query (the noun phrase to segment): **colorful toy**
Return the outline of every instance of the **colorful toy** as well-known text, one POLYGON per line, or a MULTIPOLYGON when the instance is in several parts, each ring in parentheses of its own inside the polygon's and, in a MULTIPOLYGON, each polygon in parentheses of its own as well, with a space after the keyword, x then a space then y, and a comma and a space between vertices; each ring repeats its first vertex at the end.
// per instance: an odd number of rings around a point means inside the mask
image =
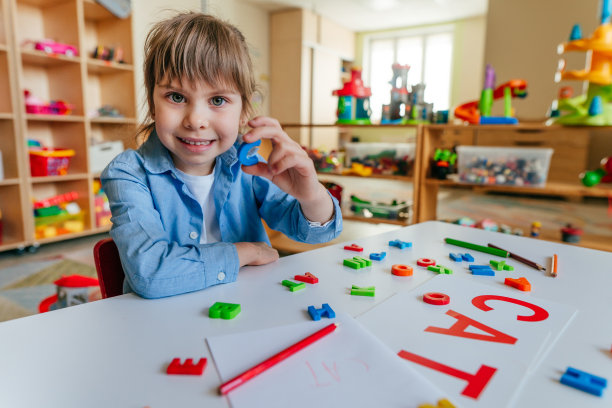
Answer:
POLYGON ((447 266, 440 265, 437 265, 433 266, 428 266, 427 269, 431 271, 435 272, 439 274, 452 274, 453 272, 451 269, 446 267, 447 266))
POLYGON ((69 56, 69 57, 78 56, 78 49, 72 45, 60 43, 54 41, 49 39, 40 41, 34 42, 34 48, 45 52, 48 54, 59 54, 69 56))
POLYGON ((457 154, 450 149, 436 149, 432 160, 431 167, 432 176, 438 179, 442 180, 446 179, 448 175, 456 172, 455 163, 456 165, 457 154))
POLYGON ((469 268, 473 275, 484 276, 495 276, 495 271, 488 265, 470 265, 469 268))
POLYGON ((174 358, 167 368, 166 373, 169 375, 202 375, 205 368, 207 362, 207 358, 200 358, 197 364, 193 364, 193 359, 187 358, 182 365, 179 358, 174 358))
POLYGON ((570 386, 588 393, 598 396, 602 396, 604 390, 607 386, 607 379, 576 369, 572 367, 568 367, 560 380, 562 384, 570 386))
POLYGON ((454 112, 456 118, 466 121, 471 124, 515 124, 519 121, 512 115, 511 99, 515 97, 523 98, 527 96, 526 88, 527 84, 525 80, 519 79, 513 79, 495 88, 495 72, 491 65, 487 65, 485 71, 485 80, 480 100, 468 102, 457 107, 454 112), (491 111, 494 100, 500 99, 504 99, 504 117, 491 117, 491 111))
POLYGON ((217 302, 210 307, 209 312, 209 318, 220 318, 225 320, 229 320, 235 318, 241 311, 241 304, 236 304, 217 302))
POLYGON ((394 264, 396 265, 392 265, 391 272, 393 275, 400 276, 412 276, 413 274, 413 268, 410 266, 402 264, 394 264))
POLYGON ((564 242, 572 243, 576 243, 580 242, 580 239, 583 232, 582 229, 571 226, 573 225, 568 223, 565 227, 561 228, 562 240, 564 242))
POLYGON ((594 186, 600 183, 612 183, 612 156, 609 156, 602 159, 600 163, 600 167, 597 169, 584 172, 580 176, 581 181, 585 186, 590 187, 594 186))
POLYGON ((407 78, 410 67, 409 65, 402 65, 398 63, 392 64, 393 77, 389 82, 392 86, 390 98, 390 103, 387 105, 383 105, 381 124, 396 124, 405 123, 406 118, 409 117, 410 107, 409 103, 410 99, 410 95, 407 86, 407 78))
POLYGON ((336 172, 340 170, 342 165, 338 152, 335 149, 329 152, 325 152, 317 149, 309 149, 303 146, 303 148, 308 154, 311 159, 314 163, 317 172, 336 172))
POLYGON ((352 285, 350 295, 374 297, 375 295, 375 288, 374 286, 368 287, 359 287, 355 285, 352 285))
POLYGON ((412 242, 407 242, 399 240, 396 239, 396 240, 389 241, 389 246, 396 247, 400 249, 411 248, 412 246, 412 242))
POLYGON ((530 283, 526 278, 522 277, 516 279, 510 278, 505 278, 504 283, 505 285, 510 286, 522 291, 531 291, 531 287, 530 283))
POLYGON ((59 100, 46 103, 31 94, 30 90, 24 90, 25 100, 26 113, 33 114, 63 115, 70 115, 74 106, 63 101, 59 100))
POLYGON ((560 54, 573 51, 587 52, 587 61, 585 69, 566 71, 566 61, 561 57, 555 77, 555 81, 569 80, 588 81, 587 93, 576 97, 561 97, 558 102, 558 116, 551 119, 556 123, 567 125, 612 126, 612 26, 610 22, 610 15, 611 9, 609 0, 604 0, 602 6, 601 23, 590 38, 582 38, 580 26, 574 25, 568 42, 561 44, 558 48, 560 54), (561 115, 564 110, 567 114, 561 115))
POLYGON ((362 252, 364 248, 356 244, 352 244, 350 245, 344 246, 344 249, 347 250, 358 252, 362 252))
POLYGON ((335 318, 335 313, 331 307, 330 308, 329 304, 325 303, 326 304, 322 304, 322 308, 321 309, 317 309, 313 306, 309 306, 308 308, 308 312, 312 319, 312 320, 317 321, 321 320, 321 317, 325 317, 330 318, 330 319, 335 318))
POLYGON ((257 155, 258 151, 258 148, 261 144, 261 139, 260 139, 252 143, 242 143, 238 150, 238 157, 240 162, 245 166, 250 166, 258 163, 259 159, 257 155))
POLYGON ((542 223, 538 221, 534 221, 531 225, 530 234, 532 237, 538 237, 540 234, 541 224, 542 223))
POLYGON ((43 299, 39 305, 39 312, 42 313, 88 302, 99 299, 99 291, 90 291, 90 288, 95 288, 99 287, 98 279, 80 275, 72 275, 68 276, 64 276, 53 282, 56 286, 56 294, 43 299))
POLYGON ((123 60, 124 52, 121 47, 108 47, 99 45, 95 47, 95 48, 91 55, 93 59, 98 59, 106 61, 113 61, 119 63, 124 63, 125 61, 123 60))
POLYGON ((404 201, 400 202, 393 200, 390 204, 374 202, 361 199, 354 195, 351 195, 351 204, 350 209, 356 214, 368 218, 379 218, 390 219, 405 220, 410 218, 411 206, 404 201))
POLYGON ((307 272, 303 275, 296 275, 294 276, 294 280, 311 284, 315 284, 319 282, 318 278, 312 274, 308 272, 307 272))
POLYGON ((423 295, 423 301, 426 303, 434 305, 446 305, 450 303, 450 297, 447 295, 442 293, 436 292, 428 292, 423 295))
POLYGON ((343 265, 355 269, 359 269, 371 266, 372 265, 372 261, 362 257, 356 256, 351 259, 344 259, 343 261, 343 265))
POLYGON ((305 289, 306 285, 302 282, 299 283, 293 282, 289 280, 282 280, 282 285, 287 287, 291 292, 295 292, 300 290, 305 289))
POLYGON ((371 89, 364 86, 361 76, 362 73, 360 69, 353 68, 351 71, 351 77, 350 81, 345 82, 343 88, 338 90, 333 90, 333 95, 338 96, 337 124, 367 125, 371 124, 370 118, 371 112, 369 99, 371 95, 371 89))
POLYGON ((433 112, 433 103, 426 103, 424 100, 424 93, 426 85, 423 83, 412 85, 410 93, 407 89, 409 65, 402 65, 398 63, 392 64, 393 77, 389 82, 392 86, 389 104, 382 107, 382 113, 381 124, 409 124, 428 123, 432 122, 437 123, 447 123, 448 119, 448 111, 433 112))
POLYGON ((382 261, 386 256, 386 252, 382 252, 378 253, 371 253, 369 257, 370 257, 371 260, 382 261))

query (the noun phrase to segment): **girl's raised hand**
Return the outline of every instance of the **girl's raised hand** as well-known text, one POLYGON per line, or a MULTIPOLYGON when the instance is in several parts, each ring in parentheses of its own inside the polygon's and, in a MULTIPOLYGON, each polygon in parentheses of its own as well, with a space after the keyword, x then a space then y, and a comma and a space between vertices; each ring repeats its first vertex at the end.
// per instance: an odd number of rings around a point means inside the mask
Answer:
POLYGON ((268 159, 268 163, 260 163, 250 166, 242 166, 244 173, 265 177, 269 179, 281 189, 301 202, 310 200, 320 194, 323 187, 318 181, 314 164, 302 147, 284 132, 278 121, 272 118, 260 116, 251 120, 247 123, 252 129, 242 136, 245 143, 252 143, 261 139, 270 139, 272 146, 272 151, 268 159))

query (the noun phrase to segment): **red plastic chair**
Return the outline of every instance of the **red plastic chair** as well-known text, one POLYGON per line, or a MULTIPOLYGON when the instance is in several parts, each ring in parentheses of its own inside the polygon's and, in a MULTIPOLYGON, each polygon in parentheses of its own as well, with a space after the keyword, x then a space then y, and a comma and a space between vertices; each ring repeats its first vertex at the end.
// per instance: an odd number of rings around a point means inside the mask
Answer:
POLYGON ((124 272, 121 263, 117 247, 112 238, 106 238, 97 242, 93 249, 95 265, 99 281, 102 298, 107 298, 117 296, 123 294, 123 290, 124 272))

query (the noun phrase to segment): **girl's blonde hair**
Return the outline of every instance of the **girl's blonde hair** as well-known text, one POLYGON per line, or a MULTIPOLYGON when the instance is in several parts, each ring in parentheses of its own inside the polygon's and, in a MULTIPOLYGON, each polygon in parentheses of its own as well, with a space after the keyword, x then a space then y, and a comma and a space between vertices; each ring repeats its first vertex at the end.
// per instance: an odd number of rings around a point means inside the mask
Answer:
MULTIPOLYGON (((254 112, 252 102, 253 96, 257 92, 252 63, 245 38, 235 26, 206 14, 194 12, 186 12, 156 23, 147 36, 145 45, 144 78, 149 118, 153 120, 154 108, 153 94, 155 86, 161 81, 186 80, 190 82, 203 81, 212 86, 228 86, 241 94, 242 102, 242 118, 249 118, 254 112)), ((154 121, 143 125, 137 135, 146 137, 154 127, 154 121)))

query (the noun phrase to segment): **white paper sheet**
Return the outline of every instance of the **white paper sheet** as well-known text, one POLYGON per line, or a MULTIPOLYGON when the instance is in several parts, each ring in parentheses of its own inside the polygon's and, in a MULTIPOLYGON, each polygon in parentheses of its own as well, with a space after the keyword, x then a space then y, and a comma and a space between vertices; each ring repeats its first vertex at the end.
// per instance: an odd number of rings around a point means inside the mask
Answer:
POLYGON ((349 315, 338 313, 336 319, 326 319, 252 332, 206 338, 222 381, 226 381, 333 322, 339 323, 339 327, 333 332, 227 394, 234 408, 254 407, 306 407, 416 407, 425 403, 436 405, 438 400, 445 397, 444 393, 365 329, 349 315))
MULTIPOLYGON (((467 373, 475 374, 482 365, 495 368, 496 372, 476 398, 462 395, 468 382, 461 379, 412 361, 407 362, 448 392, 451 399, 467 407, 498 407, 511 406, 512 400, 530 371, 534 370, 576 314, 576 310, 569 306, 543 300, 499 284, 481 284, 472 279, 441 275, 433 278, 412 291, 398 294, 359 316, 357 320, 388 345, 396 352, 403 350, 467 373), (490 328, 517 339, 513 344, 476 339, 427 331, 431 327, 449 329, 460 320, 446 313, 450 310, 467 317, 490 328), (490 299, 484 303, 493 310, 484 311, 473 305, 473 299, 482 295, 499 296, 525 302, 546 310, 549 316, 539 321, 518 320, 517 316, 530 316, 535 312, 523 305, 497 299, 490 299), (450 296, 450 304, 441 306, 427 304, 422 299, 424 294, 429 292, 440 292, 450 296), (396 316, 391 325, 387 316, 396 316)), ((491 335, 473 326, 468 326, 464 331, 471 333, 491 335)))

